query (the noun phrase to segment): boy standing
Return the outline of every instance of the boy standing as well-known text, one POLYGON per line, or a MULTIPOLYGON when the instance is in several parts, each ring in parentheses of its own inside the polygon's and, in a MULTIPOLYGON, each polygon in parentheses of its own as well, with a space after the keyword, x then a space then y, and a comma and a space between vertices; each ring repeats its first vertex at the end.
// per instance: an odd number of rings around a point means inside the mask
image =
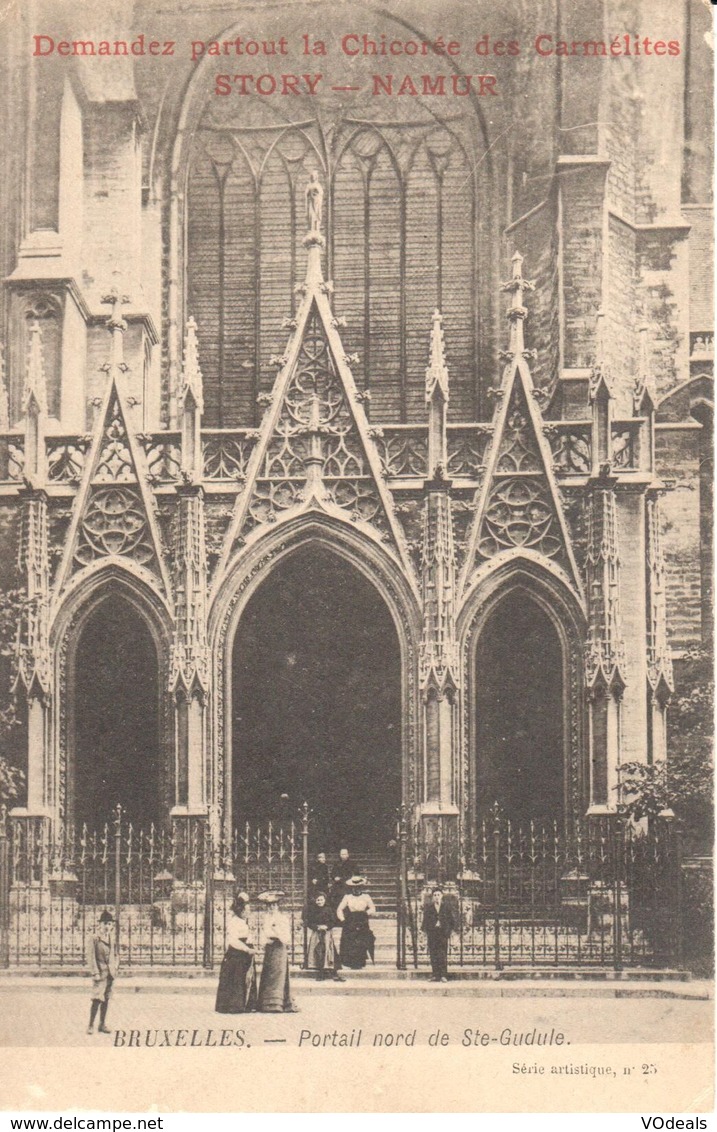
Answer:
POLYGON ((93 980, 90 1017, 87 1033, 91 1035, 94 1031, 94 1024, 99 1010, 99 1022, 98 1033, 111 1033, 106 1024, 106 1017, 113 984, 118 968, 118 955, 114 928, 115 920, 111 913, 106 910, 101 913, 97 932, 90 941, 88 947, 87 958, 93 980))

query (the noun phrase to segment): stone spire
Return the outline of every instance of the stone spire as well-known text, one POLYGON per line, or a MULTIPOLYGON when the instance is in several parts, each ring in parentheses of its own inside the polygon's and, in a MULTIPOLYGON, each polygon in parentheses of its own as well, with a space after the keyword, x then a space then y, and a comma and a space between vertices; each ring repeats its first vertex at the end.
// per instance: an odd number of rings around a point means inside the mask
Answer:
POLYGON ((199 362, 196 320, 190 317, 187 323, 180 400, 182 448, 182 472, 190 482, 200 482, 202 475, 201 418, 203 408, 203 380, 199 362))
POLYGON ((449 381, 445 355, 445 346, 442 315, 437 308, 433 313, 431 332, 429 358, 429 364, 426 370, 426 403, 430 402, 437 389, 442 393, 445 403, 449 398, 449 381))
POLYGON ((25 418, 24 509, 19 561, 21 574, 25 580, 25 600, 18 628, 17 647, 17 682, 24 687, 28 700, 28 808, 40 805, 44 797, 44 773, 46 749, 46 709, 51 680, 51 668, 48 637, 49 564, 47 498, 44 488, 46 477, 45 424, 47 408, 46 388, 39 321, 35 320, 31 323, 23 399, 25 418))
POLYGON ((534 352, 524 349, 523 322, 528 313, 523 303, 525 290, 534 290, 534 284, 525 280, 522 273, 523 258, 517 251, 513 257, 513 278, 500 289, 510 292, 513 298, 507 313, 510 324, 510 347, 499 355, 505 364, 500 384, 489 391, 496 398, 490 439, 483 459, 485 470, 475 501, 474 511, 466 542, 466 551, 458 583, 458 591, 463 597, 472 584, 474 572, 494 557, 522 553, 528 548, 564 571, 578 596, 582 594, 582 584, 560 493, 556 482, 553 455, 546 437, 539 402, 540 391, 534 387, 529 361, 534 352))
POLYGON ((123 347, 123 335, 127 328, 127 324, 122 315, 122 307, 130 301, 129 296, 121 294, 115 285, 107 294, 102 297, 101 302, 106 305, 111 305, 111 312, 107 322, 107 327, 112 339, 110 359, 107 369, 115 374, 118 372, 125 373, 127 368, 124 362, 123 347))
POLYGON ((182 381, 182 397, 184 401, 189 394, 193 397, 195 405, 200 412, 203 410, 203 377, 199 362, 197 331, 197 325, 194 318, 190 317, 187 322, 185 340, 182 381))
POLYGON ((326 244, 321 230, 323 215, 323 201, 324 191, 320 181, 318 171, 312 170, 305 192, 307 230, 303 240, 303 246, 308 250, 307 264, 306 285, 315 284, 323 281, 321 262, 321 254, 326 244))
POLYGON ((38 320, 33 320, 30 327, 30 334, 23 400, 23 407, 25 415, 25 477, 34 486, 40 486, 45 477, 45 423, 47 412, 46 386, 42 350, 41 332, 38 320))
POLYGON ((661 523, 658 498, 656 494, 647 500, 647 529, 646 548, 649 579, 648 642, 648 679, 653 690, 665 703, 674 689, 672 661, 667 629, 666 594, 666 571, 661 536, 661 523))
POLYGON ((620 564, 616 506, 614 492, 607 486, 593 492, 588 509, 588 531, 586 560, 587 590, 589 597, 589 621, 586 651, 586 676, 588 687, 593 687, 599 679, 610 689, 624 687, 624 646, 619 596, 620 564))
POLYGON ((429 364, 426 370, 426 400, 428 408, 428 477, 425 483, 421 569, 421 590, 423 613, 423 628, 420 652, 420 672, 425 731, 426 801, 428 807, 437 806, 442 812, 453 804, 452 783, 453 747, 458 707, 458 658, 455 623, 456 585, 456 566, 449 481, 447 477, 447 433, 446 418, 449 387, 441 314, 437 309, 433 316, 430 340, 429 364))
POLYGON ((441 313, 437 309, 433 316, 430 343, 429 364, 426 370, 426 386, 425 395, 428 408, 428 478, 445 476, 447 463, 447 442, 446 415, 449 396, 449 379, 445 356, 445 348, 441 313))
POLYGON ((501 287, 502 291, 513 294, 512 302, 507 312, 507 317, 510 323, 510 331, 509 352, 514 356, 521 356, 525 349, 523 323, 528 313, 523 301, 525 291, 533 291, 536 284, 523 278, 522 272, 523 256, 516 250, 512 258, 512 278, 501 287))
POLYGON ((422 589, 424 612, 424 625, 421 652, 423 689, 431 686, 440 695, 456 687, 455 604, 455 559, 449 482, 446 476, 447 454, 446 410, 449 385, 441 314, 437 309, 433 316, 430 342, 429 363, 426 372, 426 396, 429 412, 428 457, 428 475, 424 508, 422 563, 422 589))
POLYGON ((614 401, 608 378, 605 344, 605 313, 601 309, 597 312, 595 337, 596 347, 589 392, 589 398, 592 410, 592 475, 604 474, 610 470, 612 458, 612 423, 614 412, 614 401))
POLYGON ((651 372, 650 363, 649 338, 649 324, 642 324, 639 328, 639 342, 638 369, 633 402, 635 412, 639 415, 643 413, 648 415, 654 411, 656 402, 653 376, 651 372))
POLYGON ((33 320, 30 326, 28 354, 24 389, 23 406, 26 413, 30 411, 45 415, 47 411, 46 380, 45 379, 41 332, 38 320, 33 320))

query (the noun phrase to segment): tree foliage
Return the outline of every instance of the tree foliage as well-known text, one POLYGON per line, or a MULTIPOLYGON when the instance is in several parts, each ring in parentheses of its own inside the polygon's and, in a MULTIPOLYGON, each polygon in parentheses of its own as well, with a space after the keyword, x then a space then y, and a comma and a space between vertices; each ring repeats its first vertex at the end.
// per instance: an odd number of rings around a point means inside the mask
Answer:
POLYGON ((637 762, 624 763, 620 769, 620 808, 628 815, 637 819, 653 817, 666 809, 672 809, 683 822, 689 845, 694 849, 711 847, 713 836, 712 806, 714 769, 713 745, 714 695, 714 675, 711 652, 701 648, 692 650, 681 660, 677 674, 676 689, 668 710, 668 761, 647 765, 637 762))

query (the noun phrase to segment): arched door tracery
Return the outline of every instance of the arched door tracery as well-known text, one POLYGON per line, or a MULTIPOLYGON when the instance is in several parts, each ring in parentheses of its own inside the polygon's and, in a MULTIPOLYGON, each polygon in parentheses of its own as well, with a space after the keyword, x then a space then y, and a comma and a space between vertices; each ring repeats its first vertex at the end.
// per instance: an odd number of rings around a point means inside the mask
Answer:
POLYGON ((173 757, 173 712, 167 686, 171 633, 168 613, 158 596, 127 571, 109 566, 80 581, 56 612, 51 637, 56 659, 57 704, 55 709, 51 795, 58 818, 70 829, 87 825, 99 830, 112 818, 115 805, 121 804, 125 819, 136 828, 166 824, 176 800, 175 761, 173 757))
POLYGON ((312 811, 314 837, 334 851, 346 842, 352 848, 386 842, 401 795, 401 693, 400 650, 393 620, 379 593, 355 568, 324 548, 305 546, 284 559, 263 581, 245 608, 237 628, 232 657, 232 810, 234 826, 277 818, 306 800, 312 811))
MULTIPOLYGON (((255 597, 269 607, 272 589, 265 589, 266 603, 261 597, 262 588, 271 584, 271 575, 295 554, 323 557, 325 562, 334 563, 334 577, 340 576, 363 596, 355 607, 354 626, 344 624, 334 633, 336 646, 342 647, 342 635, 348 643, 358 627, 365 633, 371 625, 361 625, 363 600, 368 599, 379 613, 387 641, 393 638, 390 694, 392 721, 390 741, 384 746, 393 761, 386 804, 381 800, 378 782, 373 794, 374 810, 384 805, 382 843, 384 847, 394 828, 395 808, 401 804, 412 805, 417 801, 419 752, 417 669, 420 622, 416 602, 397 564, 385 552, 356 531, 321 516, 309 516, 272 531, 236 560, 219 587, 210 616, 210 637, 213 660, 213 708, 210 736, 212 756, 211 807, 226 836, 231 835, 234 822, 232 777, 236 718, 233 672, 235 648, 241 640, 243 623, 255 597)), ((274 815, 283 816, 281 811, 296 816, 304 799, 295 792, 300 782, 295 780, 295 791, 274 789, 274 815)), ((356 698, 365 714, 371 713, 371 696, 351 671, 350 656, 342 666, 346 675, 360 686, 356 698)), ((370 632, 361 643, 364 659, 372 657, 370 632)), ((356 604, 349 599, 345 612, 356 604)))
POLYGON ((476 806, 483 816, 496 801, 513 821, 560 821, 565 813, 567 776, 564 707, 564 670, 561 643, 550 618, 524 589, 517 588, 507 593, 495 606, 477 638, 475 668, 477 679, 474 694, 475 716, 476 806))
POLYGON ((463 661, 464 681, 462 704, 462 813, 467 837, 475 838, 479 821, 496 801, 508 817, 557 821, 567 826, 587 813, 589 785, 584 663, 585 621, 580 602, 556 572, 525 556, 516 556, 482 577, 459 614, 458 629, 463 661), (487 716, 480 725, 477 714, 489 704, 487 716))

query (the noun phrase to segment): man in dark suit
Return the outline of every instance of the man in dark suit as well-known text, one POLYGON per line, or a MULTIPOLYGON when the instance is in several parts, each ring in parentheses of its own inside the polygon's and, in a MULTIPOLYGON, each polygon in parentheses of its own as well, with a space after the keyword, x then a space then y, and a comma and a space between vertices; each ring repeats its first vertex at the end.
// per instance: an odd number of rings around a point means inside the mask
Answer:
POLYGON ((330 885, 329 867, 326 860, 326 854, 320 851, 312 868, 311 874, 312 898, 315 898, 316 894, 321 892, 328 896, 330 885))
POLYGON ((348 849, 340 848, 339 857, 333 869, 333 881, 330 892, 330 903, 335 911, 338 905, 349 890, 347 883, 357 872, 357 868, 354 862, 350 857, 348 849))
POLYGON ((457 930, 458 926, 455 913, 450 904, 445 901, 443 890, 439 885, 432 889, 431 902, 425 907, 421 930, 426 935, 432 971, 432 981, 448 982, 447 964, 448 960, 448 946, 451 934, 457 930))

